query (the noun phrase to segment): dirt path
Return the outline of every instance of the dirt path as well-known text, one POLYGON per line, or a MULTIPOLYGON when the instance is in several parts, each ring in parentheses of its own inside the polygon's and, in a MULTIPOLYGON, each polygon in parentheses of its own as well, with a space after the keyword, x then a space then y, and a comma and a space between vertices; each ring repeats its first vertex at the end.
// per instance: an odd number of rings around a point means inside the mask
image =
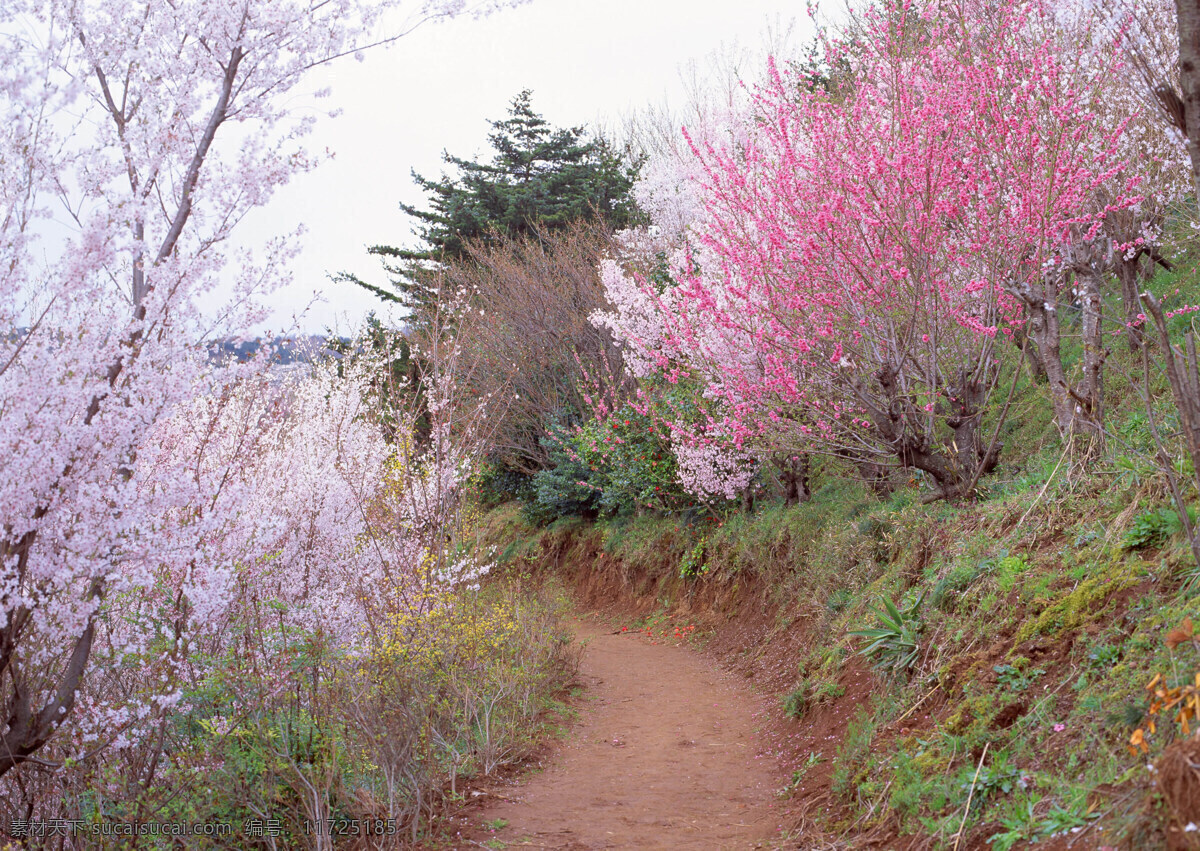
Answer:
POLYGON ((773 790, 782 785, 773 760, 757 757, 755 730, 763 701, 701 654, 685 647, 652 643, 642 635, 613 633, 611 628, 583 622, 576 627, 579 637, 588 641, 580 674, 586 690, 579 721, 566 742, 550 757, 543 772, 528 775, 518 786, 502 791, 507 800, 494 799, 473 820, 477 824, 502 820, 508 825, 493 832, 477 833, 465 847, 479 847, 490 840, 490 847, 569 849, 739 849, 770 846, 768 840, 777 834, 773 790))

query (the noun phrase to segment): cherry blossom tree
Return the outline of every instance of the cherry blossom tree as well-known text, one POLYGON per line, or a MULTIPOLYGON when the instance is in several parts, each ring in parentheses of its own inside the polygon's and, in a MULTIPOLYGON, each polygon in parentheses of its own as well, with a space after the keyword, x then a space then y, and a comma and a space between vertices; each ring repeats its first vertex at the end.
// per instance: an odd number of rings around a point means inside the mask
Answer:
MULTIPOLYGON (((866 461, 895 463, 927 473, 936 484, 935 497, 967 496, 1000 457, 995 421, 985 430, 1000 372, 998 341, 1028 324, 1035 335, 1055 321, 1064 278, 1052 275, 1071 265, 1071 250, 1093 239, 1105 214, 1129 207, 1135 199, 1114 151, 1123 127, 1099 127, 1094 114, 1095 92, 1117 64, 1115 50, 1095 51, 1073 66, 1052 39, 1031 37, 1046 9, 1007 4, 984 15, 970 3, 892 3, 866 14, 858 38, 828 44, 827 63, 848 70, 834 93, 806 76, 772 67, 769 80, 755 92, 753 132, 732 146, 693 140, 703 171, 704 214, 696 230, 698 248, 676 258, 669 274, 679 285, 664 289, 645 276, 633 276, 644 316, 651 362, 671 381, 686 367, 702 371, 725 413, 720 427, 738 443, 754 444, 789 423, 817 449, 866 461), (1077 88, 1085 67, 1088 85, 1077 88)), ((1056 412, 1066 433, 1096 427, 1062 382, 1056 385, 1056 412)))
MULTIPOLYGON (((399 36, 382 28, 399 2, 296 0, 174 3, 89 0, 19 0, 0 9, 0 35, 6 60, 0 73, 0 318, 6 329, 0 360, 0 431, 3 441, 0 625, 0 775, 33 758, 70 715, 89 673, 98 632, 128 606, 148 606, 156 594, 166 594, 178 615, 171 629, 178 644, 195 623, 214 623, 234 592, 239 569, 271 536, 256 524, 287 505, 254 503, 245 470, 262 474, 273 412, 238 395, 254 369, 210 367, 203 343, 217 334, 236 332, 262 317, 259 298, 284 281, 295 235, 235 256, 227 240, 243 217, 294 176, 317 164, 301 144, 314 119, 289 113, 288 99, 310 69, 399 36), (218 310, 215 293, 230 280, 235 294, 218 310), (45 225, 66 222, 66 235, 45 225), (188 422, 212 426, 188 433, 188 422)), ((463 13, 464 0, 429 0, 414 9, 419 20, 463 13)), ((111 646, 133 659, 157 645, 136 631, 111 646)), ((378 459, 376 450, 358 452, 350 478, 363 477, 378 459)), ((345 541, 311 555, 318 561, 345 541)), ((297 506, 297 517, 320 506, 297 506)))
MULTIPOLYGON (((662 108, 652 109, 632 123, 629 134, 646 158, 631 194, 650 222, 615 234, 613 254, 600 262, 600 275, 608 305, 592 314, 592 323, 609 330, 621 348, 624 367, 639 385, 639 405, 647 413, 654 408, 675 459, 678 482, 688 494, 704 502, 730 500, 744 494, 762 463, 747 447, 736 447, 732 435, 718 426, 720 400, 704 391, 707 373, 696 369, 690 382, 666 382, 662 368, 670 362, 682 368, 698 354, 680 347, 669 337, 662 318, 674 310, 675 270, 701 248, 697 229, 705 215, 703 169, 687 137, 679 131, 679 115, 662 108)), ((751 89, 743 79, 746 67, 761 69, 765 57, 737 51, 715 55, 704 72, 694 65, 685 79, 688 95, 684 116, 692 137, 714 145, 739 145, 748 138, 753 117, 750 111, 751 89)), ((780 33, 771 43, 773 49, 788 50, 787 33, 780 33)), ((619 406, 612 401, 596 408, 602 420, 619 406)))
POLYGON ((1057 100, 1076 100, 1087 118, 1101 128, 1119 131, 1111 159, 1124 165, 1123 177, 1136 179, 1136 198, 1129 198, 1131 181, 1119 180, 1095 186, 1092 205, 1105 211, 1093 223, 1072 224, 1067 240, 1044 267, 1044 274, 1012 289, 1022 301, 1029 321, 1016 335, 1037 374, 1048 380, 1057 425, 1064 435, 1086 434, 1090 445, 1104 439, 1103 385, 1111 325, 1135 350, 1142 340, 1138 293, 1159 267, 1172 268, 1158 241, 1168 213, 1178 208, 1190 186, 1182 135, 1156 101, 1162 92, 1157 79, 1177 62, 1173 27, 1163 5, 1141 17, 1121 8, 1099 9, 1093 5, 1062 2, 1053 5, 1054 14, 1032 19, 1024 36, 1031 43, 1052 42, 1059 46, 1062 70, 1057 77, 1057 100), (1079 336, 1083 347, 1082 368, 1076 373, 1068 363, 1063 342, 1067 332, 1063 317, 1078 305, 1080 320, 1079 336), (1115 45, 1122 64, 1119 73, 1098 76, 1095 70, 1112 64, 1115 45), (1105 305, 1120 301, 1119 313, 1105 305))
POLYGON ((1169 214, 1183 212, 1194 219, 1194 209, 1187 209, 1184 201, 1193 188, 1182 102, 1178 96, 1180 85, 1179 41, 1173 0, 1151 0, 1139 4, 1117 3, 1112 8, 1089 5, 1067 6, 1075 14, 1068 18, 1068 26, 1093 38, 1120 39, 1127 73, 1115 75, 1107 85, 1098 112, 1110 126, 1122 120, 1129 121, 1119 143, 1119 157, 1135 166, 1140 179, 1137 189, 1140 202, 1105 218, 1102 262, 1118 279, 1128 345, 1136 351, 1142 340, 1139 294, 1159 268, 1174 268, 1160 237, 1169 214))

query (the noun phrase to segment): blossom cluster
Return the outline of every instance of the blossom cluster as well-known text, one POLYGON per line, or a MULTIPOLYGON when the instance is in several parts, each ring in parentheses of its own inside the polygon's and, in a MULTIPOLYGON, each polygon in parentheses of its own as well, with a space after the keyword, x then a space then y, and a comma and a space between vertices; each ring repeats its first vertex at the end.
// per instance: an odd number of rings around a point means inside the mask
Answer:
POLYGON ((1002 346, 1030 329, 1030 303, 1051 311, 1073 295, 1065 273, 1088 267, 1079 280, 1098 278, 1097 258, 1130 241, 1109 224, 1127 217, 1143 239, 1154 236, 1154 220, 1131 213, 1144 200, 1126 132, 1131 117, 1103 113, 1108 87, 1121 61, 1118 42, 1063 29, 1051 4, 1004 3, 985 13, 971 4, 892 0, 864 14, 856 37, 826 43, 826 81, 772 63, 725 135, 701 127, 672 173, 656 162, 643 189, 657 217, 655 230, 627 237, 624 253, 601 266, 613 310, 595 317, 619 338, 637 375, 673 384, 687 377, 703 382, 702 419, 675 423, 692 459, 680 469, 703 463, 714 478, 730 463, 707 437, 719 433, 734 451, 761 452, 779 447, 900 463, 929 473, 947 496, 961 492, 994 466, 1000 446, 979 431, 998 379, 1002 346))

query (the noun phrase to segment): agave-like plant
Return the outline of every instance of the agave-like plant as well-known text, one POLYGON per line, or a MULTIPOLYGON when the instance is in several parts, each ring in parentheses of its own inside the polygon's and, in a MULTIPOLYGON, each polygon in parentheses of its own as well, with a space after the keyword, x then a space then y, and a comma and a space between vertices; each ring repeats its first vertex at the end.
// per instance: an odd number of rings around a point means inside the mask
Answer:
POLYGON ((902 608, 886 597, 881 597, 882 607, 873 609, 880 619, 880 627, 851 631, 851 634, 866 639, 871 642, 859 653, 872 659, 875 666, 890 673, 897 673, 909 670, 916 663, 921 649, 919 636, 925 625, 917 613, 926 595, 923 591, 913 602, 902 608))

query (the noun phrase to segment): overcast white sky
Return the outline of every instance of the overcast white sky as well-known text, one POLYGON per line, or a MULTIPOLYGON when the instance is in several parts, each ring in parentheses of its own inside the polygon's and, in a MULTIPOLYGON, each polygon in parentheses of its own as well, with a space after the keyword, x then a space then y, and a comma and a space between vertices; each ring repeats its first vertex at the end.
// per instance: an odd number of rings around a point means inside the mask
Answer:
POLYGON ((332 148, 336 159, 299 178, 243 223, 242 239, 252 244, 303 223, 309 228, 295 270, 295 284, 272 297, 278 308, 268 330, 289 330, 297 320, 301 331, 318 334, 331 327, 350 332, 379 301, 362 289, 328 282, 327 274, 346 269, 374 282, 384 280, 377 260, 365 254, 368 244, 413 244, 410 221, 398 208, 399 200, 424 207, 424 195, 412 183, 410 169, 435 178, 442 173, 441 151, 467 157, 490 155, 487 120, 503 118, 510 99, 525 87, 533 91, 533 107, 555 126, 615 124, 625 115, 649 104, 683 98, 679 68, 724 46, 760 47, 768 30, 796 21, 799 42, 810 40, 805 6, 796 0, 534 0, 530 4, 477 21, 465 18, 420 27, 388 49, 370 53, 362 64, 351 60, 328 69, 316 83, 332 85, 332 98, 319 103, 344 110, 339 117, 321 121, 309 141, 313 150, 332 148), (324 300, 306 308, 315 296, 324 300))

